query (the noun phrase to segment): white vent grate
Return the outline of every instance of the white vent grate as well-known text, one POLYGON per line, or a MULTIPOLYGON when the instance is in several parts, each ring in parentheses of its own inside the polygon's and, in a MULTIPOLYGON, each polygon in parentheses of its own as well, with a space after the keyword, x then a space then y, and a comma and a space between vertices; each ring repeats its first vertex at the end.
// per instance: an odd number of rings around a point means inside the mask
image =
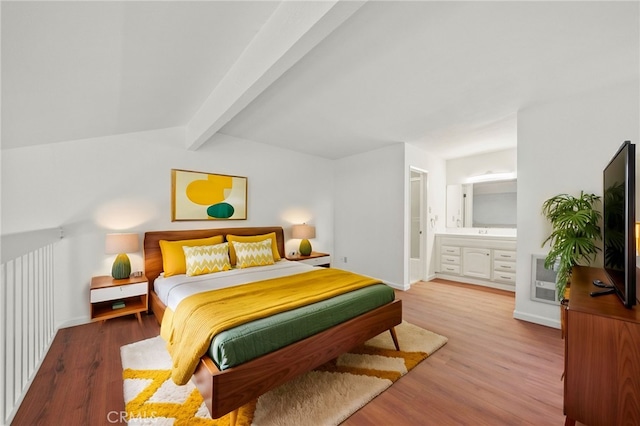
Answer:
POLYGON ((550 269, 546 269, 544 266, 546 255, 533 255, 532 257, 532 273, 531 292, 530 294, 531 300, 547 303, 559 305, 556 287, 556 272, 550 269))

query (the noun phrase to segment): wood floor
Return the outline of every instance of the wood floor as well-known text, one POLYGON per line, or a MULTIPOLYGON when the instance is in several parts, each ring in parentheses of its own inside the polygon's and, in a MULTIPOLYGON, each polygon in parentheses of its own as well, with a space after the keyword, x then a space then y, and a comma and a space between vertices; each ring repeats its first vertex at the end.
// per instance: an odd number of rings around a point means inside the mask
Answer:
MULTIPOLYGON (((391 425, 563 425, 562 402, 563 341, 558 330, 513 319, 514 299, 513 293, 437 280, 415 284, 408 292, 397 292, 397 297, 403 299, 404 320, 448 337, 446 345, 345 422, 346 426, 391 425)), ((142 327, 132 316, 60 330, 40 370, 11 425, 98 425, 121 424, 119 414, 123 409, 121 369, 119 350, 120 346, 157 335, 160 331, 153 316, 145 316, 142 327)))

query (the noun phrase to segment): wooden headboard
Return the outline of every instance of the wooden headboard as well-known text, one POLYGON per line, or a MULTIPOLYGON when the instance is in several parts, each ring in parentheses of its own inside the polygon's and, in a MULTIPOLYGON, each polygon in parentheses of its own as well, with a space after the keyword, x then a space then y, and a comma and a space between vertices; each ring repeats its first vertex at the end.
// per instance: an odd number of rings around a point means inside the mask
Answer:
POLYGON ((163 264, 161 251, 159 243, 160 240, 166 240, 171 241, 204 238, 219 235, 224 236, 228 234, 246 236, 260 235, 275 232, 280 256, 285 258, 284 237, 284 232, 282 227, 243 227, 239 228, 223 228, 191 230, 181 230, 153 231, 145 233, 143 251, 144 256, 145 274, 148 280, 150 291, 153 289, 153 282, 163 270, 163 264))

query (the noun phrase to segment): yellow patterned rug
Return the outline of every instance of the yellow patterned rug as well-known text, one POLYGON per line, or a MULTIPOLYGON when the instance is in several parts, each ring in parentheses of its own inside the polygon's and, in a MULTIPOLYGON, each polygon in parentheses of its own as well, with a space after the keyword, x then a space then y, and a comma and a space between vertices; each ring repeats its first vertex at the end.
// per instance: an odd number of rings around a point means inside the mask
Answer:
MULTIPOLYGON (((396 329, 401 351, 396 351, 389 333, 385 332, 346 354, 263 395, 255 401, 240 408, 237 425, 337 425, 366 404, 447 342, 447 338, 403 321, 396 329)), ((192 383, 177 387, 170 378, 170 359, 160 336, 121 347, 123 369, 124 397, 130 425, 230 425, 228 416, 212 420, 198 391, 192 383)))

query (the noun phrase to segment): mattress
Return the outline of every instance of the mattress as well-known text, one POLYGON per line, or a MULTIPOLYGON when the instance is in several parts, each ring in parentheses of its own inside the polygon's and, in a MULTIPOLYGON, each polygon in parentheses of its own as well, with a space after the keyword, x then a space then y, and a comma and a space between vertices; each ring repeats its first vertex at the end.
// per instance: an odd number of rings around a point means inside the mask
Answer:
POLYGON ((282 259, 271 265, 241 269, 235 269, 191 277, 184 274, 180 274, 167 277, 160 275, 154 282, 154 290, 163 304, 174 311, 180 301, 189 296, 196 293, 238 285, 263 280, 287 276, 312 270, 316 267, 299 262, 282 259))
MULTIPOLYGON (((390 302, 394 300, 394 290, 382 283, 343 294, 326 300, 247 323, 220 333, 214 337, 207 353, 220 370, 230 368, 308 337, 390 302)), ((167 278, 160 276, 154 282, 154 290, 162 302, 174 311, 182 299, 196 293, 306 272, 318 268, 300 262, 288 261, 283 259, 273 265, 243 269, 236 269, 198 276, 175 275, 167 278)))

